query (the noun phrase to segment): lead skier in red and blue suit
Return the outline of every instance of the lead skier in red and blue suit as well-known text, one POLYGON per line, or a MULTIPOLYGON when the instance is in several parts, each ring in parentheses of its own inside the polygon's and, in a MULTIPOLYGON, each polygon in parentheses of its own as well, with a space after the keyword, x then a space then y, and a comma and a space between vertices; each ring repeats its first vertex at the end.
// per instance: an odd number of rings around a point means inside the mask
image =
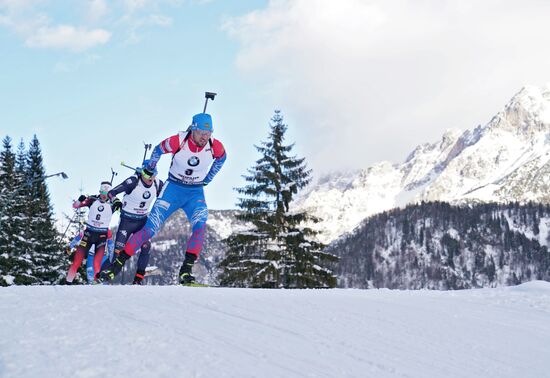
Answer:
POLYGON ((105 281, 113 279, 121 270, 127 260, 145 243, 158 233, 167 218, 177 210, 181 208, 185 213, 192 226, 192 234, 187 242, 184 260, 179 273, 179 281, 183 284, 192 284, 196 281, 192 274, 192 270, 194 263, 198 257, 204 243, 208 210, 204 194, 204 186, 208 185, 220 170, 226 160, 227 155, 223 145, 220 141, 212 137, 213 128, 211 116, 205 112, 194 115, 191 125, 186 132, 181 132, 166 139, 154 148, 148 163, 147 170, 154 170, 157 163, 163 154, 172 153, 172 161, 169 171, 169 176, 147 219, 145 226, 138 232, 134 233, 116 259, 111 268, 102 272, 100 280, 105 281))

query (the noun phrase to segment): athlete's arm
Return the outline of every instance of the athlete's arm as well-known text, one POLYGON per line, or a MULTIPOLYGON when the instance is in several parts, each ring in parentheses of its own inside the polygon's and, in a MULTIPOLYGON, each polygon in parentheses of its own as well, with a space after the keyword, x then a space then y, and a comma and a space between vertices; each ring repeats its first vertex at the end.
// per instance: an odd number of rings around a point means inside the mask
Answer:
POLYGON ((87 207, 91 206, 96 199, 95 197, 91 196, 90 196, 80 201, 81 197, 76 201, 74 201, 72 206, 75 210, 76 209, 83 207, 87 207))
POLYGON ((213 151, 214 161, 207 175, 203 181, 203 184, 206 185, 210 183, 215 176, 221 169, 225 162, 227 157, 227 154, 223 145, 220 141, 214 139, 212 147, 213 151))
POLYGON ((149 168, 155 168, 157 163, 162 155, 168 153, 173 153, 177 152, 180 146, 180 138, 179 134, 170 137, 164 140, 153 149, 151 156, 149 160, 149 168))
POLYGON ((138 183, 139 179, 135 176, 131 176, 114 188, 110 190, 108 194, 109 198, 113 199, 117 195, 123 192, 127 194, 129 194, 134 190, 138 183))

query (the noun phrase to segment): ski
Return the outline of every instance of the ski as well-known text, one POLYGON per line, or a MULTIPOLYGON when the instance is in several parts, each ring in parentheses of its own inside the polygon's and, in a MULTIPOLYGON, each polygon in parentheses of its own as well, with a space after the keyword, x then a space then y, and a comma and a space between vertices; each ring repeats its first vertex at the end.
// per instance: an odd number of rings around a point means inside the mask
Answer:
POLYGON ((196 287, 216 287, 218 286, 213 286, 211 285, 198 283, 194 282, 195 283, 180 283, 179 286, 196 287))

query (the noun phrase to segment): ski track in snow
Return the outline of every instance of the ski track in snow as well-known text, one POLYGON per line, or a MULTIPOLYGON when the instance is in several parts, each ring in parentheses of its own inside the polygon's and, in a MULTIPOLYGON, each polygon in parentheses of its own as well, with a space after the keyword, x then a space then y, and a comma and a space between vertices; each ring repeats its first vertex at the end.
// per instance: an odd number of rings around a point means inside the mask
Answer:
POLYGON ((69 286, 0 288, 0 377, 89 377, 112 376, 154 377, 541 377, 550 375, 550 282, 534 281, 517 287, 458 291, 324 290, 266 290, 211 288, 189 288, 173 286, 69 286))

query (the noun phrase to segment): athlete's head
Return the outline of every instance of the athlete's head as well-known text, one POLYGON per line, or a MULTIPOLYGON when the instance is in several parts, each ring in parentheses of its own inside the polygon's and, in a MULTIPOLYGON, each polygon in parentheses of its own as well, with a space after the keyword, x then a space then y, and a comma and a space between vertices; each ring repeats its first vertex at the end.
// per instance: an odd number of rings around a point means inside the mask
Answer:
POLYGON ((202 147, 206 145, 212 134, 213 130, 212 118, 210 114, 204 113, 200 113, 193 116, 192 123, 190 127, 192 134, 193 141, 200 147, 202 147))
POLYGON ((141 177, 144 182, 148 185, 150 185, 154 180, 157 175, 158 172, 155 166, 153 169, 149 168, 149 160, 145 160, 143 163, 141 171, 141 177))
POLYGON ((112 187, 110 183, 111 182, 103 181, 100 186, 100 191, 99 189, 100 196, 100 200, 104 202, 108 200, 108 194, 112 187))

